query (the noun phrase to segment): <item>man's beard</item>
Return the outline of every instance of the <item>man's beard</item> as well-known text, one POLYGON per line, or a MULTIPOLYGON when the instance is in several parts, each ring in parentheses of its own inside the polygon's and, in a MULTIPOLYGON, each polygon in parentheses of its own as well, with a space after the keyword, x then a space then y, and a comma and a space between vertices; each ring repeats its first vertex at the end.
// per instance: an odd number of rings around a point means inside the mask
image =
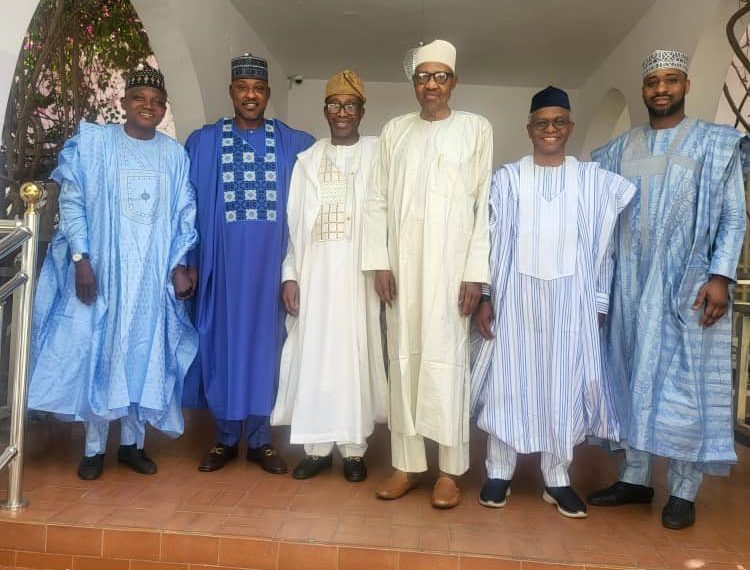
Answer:
POLYGON ((679 114, 684 112, 685 99, 684 94, 680 99, 674 102, 666 108, 657 109, 653 108, 648 102, 646 105, 648 111, 649 117, 653 118, 670 116, 679 114))

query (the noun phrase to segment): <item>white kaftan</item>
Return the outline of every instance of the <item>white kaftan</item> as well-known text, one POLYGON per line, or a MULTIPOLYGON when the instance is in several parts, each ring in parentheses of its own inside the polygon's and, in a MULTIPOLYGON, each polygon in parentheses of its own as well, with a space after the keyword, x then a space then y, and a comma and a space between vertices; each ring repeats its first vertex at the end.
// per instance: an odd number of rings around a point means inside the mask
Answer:
POLYGON ((469 441, 469 363, 468 318, 461 315, 458 303, 461 282, 487 283, 489 243, 487 204, 492 160, 492 128, 486 119, 472 113, 453 111, 448 118, 438 121, 424 121, 417 112, 392 119, 385 127, 381 136, 379 161, 365 207, 363 266, 364 270, 392 270, 397 286, 396 300, 387 310, 390 394, 390 427, 393 433, 430 438, 445 446, 459 446, 469 441))
POLYGON ((292 175, 287 210, 290 235, 288 251, 282 267, 282 281, 295 280, 300 288, 299 317, 287 316, 288 337, 283 347, 279 389, 271 420, 272 425, 291 425, 291 443, 313 443, 342 442, 363 444, 373 430, 375 422, 386 420, 386 383, 379 315, 380 302, 374 289, 373 278, 361 270, 362 209, 369 175, 377 153, 377 138, 363 136, 357 144, 349 146, 332 145, 329 139, 321 140, 299 155, 292 175))

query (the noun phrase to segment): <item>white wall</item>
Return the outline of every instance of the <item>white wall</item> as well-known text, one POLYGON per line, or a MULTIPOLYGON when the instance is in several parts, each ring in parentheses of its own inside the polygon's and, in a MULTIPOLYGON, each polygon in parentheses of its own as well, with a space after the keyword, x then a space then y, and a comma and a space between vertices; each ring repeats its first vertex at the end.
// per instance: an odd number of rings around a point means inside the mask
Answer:
POLYGON ((0 38, 0 106, 0 112, 0 132, 2 132, 10 88, 19 54, 21 43, 38 1, 34 0, 24 0, 24 2, 12 2, 5 0, 2 4, 3 17, 0 38))
MULTIPOLYGON (((530 152, 530 145, 525 128, 531 96, 544 86, 529 88, 518 88, 475 85, 466 85, 458 83, 450 103, 453 108, 477 113, 484 116, 492 123, 494 130, 494 164, 512 161, 530 152)), ((400 83, 376 82, 365 82, 367 96, 366 113, 360 128, 362 134, 378 135, 387 120, 401 114, 417 110, 418 106, 410 83, 405 81, 400 83)), ((288 118, 291 126, 305 130, 319 138, 329 136, 328 126, 323 116, 325 81, 307 79, 300 85, 293 85, 289 93, 289 109, 288 118)), ((574 108, 579 91, 571 90, 570 94, 574 108)))

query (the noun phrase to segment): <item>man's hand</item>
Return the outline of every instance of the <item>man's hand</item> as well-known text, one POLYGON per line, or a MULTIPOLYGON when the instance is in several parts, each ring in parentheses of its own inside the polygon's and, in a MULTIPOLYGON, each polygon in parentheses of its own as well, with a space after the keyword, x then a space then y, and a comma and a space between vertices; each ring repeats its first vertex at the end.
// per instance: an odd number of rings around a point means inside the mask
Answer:
POLYGON ((492 340, 496 336, 492 333, 491 324, 494 319, 494 310, 491 302, 486 300, 480 302, 478 308, 473 317, 478 330, 482 337, 488 340, 492 340))
POLYGON ((97 293, 96 279, 91 265, 89 259, 84 258, 75 263, 75 272, 76 294, 80 301, 86 305, 90 305, 94 303, 96 299, 97 293))
POLYGON ((389 306, 391 306, 396 297, 397 292, 395 279, 391 270, 377 270, 375 273, 375 289, 381 300, 389 306))
POLYGON ((192 266, 187 266, 186 270, 188 278, 191 282, 193 291, 193 295, 197 291, 198 285, 198 271, 196 267, 192 266))
POLYGON ((299 312, 299 287, 297 282, 293 280, 288 280, 283 282, 281 296, 286 312, 291 315, 297 317, 299 312))
POLYGON ((186 267, 182 265, 178 265, 172 272, 172 281, 175 292, 175 295, 178 300, 186 300, 192 297, 194 292, 194 286, 186 267))
POLYGON ((597 313, 598 321, 598 327, 603 329, 606 324, 607 320, 607 314, 603 313, 597 313))
POLYGON ((462 315, 469 316, 475 312, 481 298, 481 284, 473 282, 462 282, 459 297, 459 308, 462 315))
POLYGON ((727 313, 729 305, 729 279, 723 276, 715 275, 710 278, 709 281, 702 286, 697 295, 692 308, 696 310, 705 305, 703 316, 700 321, 701 326, 708 328, 714 324, 727 313))

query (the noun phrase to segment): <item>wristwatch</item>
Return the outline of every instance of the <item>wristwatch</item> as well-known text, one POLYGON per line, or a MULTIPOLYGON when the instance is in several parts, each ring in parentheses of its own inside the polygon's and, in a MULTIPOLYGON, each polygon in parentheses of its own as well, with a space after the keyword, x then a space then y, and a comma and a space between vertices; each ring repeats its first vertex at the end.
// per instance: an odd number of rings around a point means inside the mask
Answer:
POLYGON ((84 259, 89 259, 89 254, 85 252, 76 252, 71 255, 71 258, 74 263, 77 263, 84 259))

